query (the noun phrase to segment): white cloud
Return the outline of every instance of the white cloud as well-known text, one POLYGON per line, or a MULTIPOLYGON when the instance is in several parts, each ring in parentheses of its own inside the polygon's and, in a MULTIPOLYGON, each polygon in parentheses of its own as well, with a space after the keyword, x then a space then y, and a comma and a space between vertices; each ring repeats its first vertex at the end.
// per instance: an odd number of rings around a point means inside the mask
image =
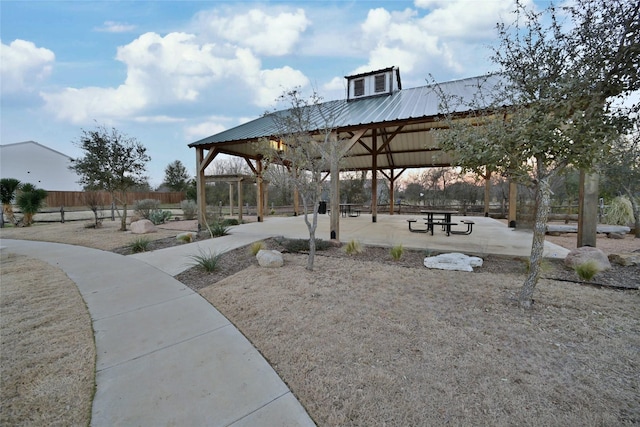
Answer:
POLYGON ((514 10, 514 0, 505 1, 501 0, 484 1, 464 0, 436 1, 424 1, 416 2, 416 7, 423 4, 432 10, 421 20, 420 24, 423 28, 428 29, 433 34, 443 38, 452 38, 466 40, 490 39, 496 36, 496 24, 503 20, 508 20, 510 12, 514 10))
POLYGON ((102 27, 97 27, 93 30, 100 32, 119 33, 123 33, 130 32, 136 29, 136 26, 130 24, 111 21, 105 21, 102 27))
POLYGON ((188 140, 198 140, 221 132, 227 129, 232 119, 216 116, 208 117, 208 120, 199 124, 191 126, 187 126, 185 129, 185 135, 188 140))
POLYGON ((303 9, 298 9, 294 12, 280 12, 271 14, 259 9, 252 9, 244 13, 233 16, 221 16, 217 10, 202 12, 198 15, 198 23, 207 31, 221 39, 241 47, 249 48, 258 55, 279 56, 291 53, 299 39, 302 32, 304 32, 310 23, 303 9))
POLYGON ((38 48, 33 42, 17 39, 6 45, 0 42, 0 73, 1 89, 2 93, 17 93, 23 91, 33 90, 35 85, 49 76, 52 70, 52 65, 55 60, 55 55, 51 50, 44 48, 38 48))
POLYGON ((160 115, 156 116, 138 116, 133 120, 140 123, 178 123, 186 121, 184 118, 172 117, 164 115, 160 115))
POLYGON ((261 71, 259 76, 259 80, 254 83, 256 92, 255 105, 262 107, 268 107, 274 105, 277 98, 285 91, 297 87, 303 88, 309 86, 309 80, 304 74, 297 70, 292 69, 291 67, 286 66, 281 68, 261 71))
POLYGON ((239 86, 238 91, 252 94, 254 104, 261 106, 271 105, 281 90, 280 85, 304 85, 309 83, 303 74, 289 67, 261 71, 261 63, 251 50, 244 48, 231 49, 227 47, 219 50, 216 44, 199 44, 195 35, 175 32, 163 37, 155 33, 146 33, 124 46, 119 47, 116 59, 127 65, 127 77, 123 84, 115 88, 67 88, 56 93, 42 93, 46 106, 57 118, 75 123, 82 123, 92 119, 121 118, 133 118, 149 106, 176 105, 201 101, 202 91, 211 91, 214 85, 228 83, 239 86))

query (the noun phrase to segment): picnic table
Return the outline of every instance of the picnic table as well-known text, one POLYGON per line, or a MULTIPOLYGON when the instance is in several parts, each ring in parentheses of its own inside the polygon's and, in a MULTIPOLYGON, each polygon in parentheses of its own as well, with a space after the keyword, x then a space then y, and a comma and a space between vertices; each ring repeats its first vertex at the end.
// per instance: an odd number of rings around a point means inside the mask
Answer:
POLYGON ((342 216, 345 217, 347 216, 352 217, 356 217, 360 216, 361 211, 362 210, 357 208, 361 205, 356 204, 342 203, 344 204, 340 204, 340 211, 342 216))
POLYGON ((465 230, 453 230, 452 227, 459 224, 452 221, 452 215, 457 213, 456 211, 428 210, 422 210, 421 213, 427 216, 423 219, 425 222, 426 228, 415 228, 411 225, 419 221, 415 219, 408 219, 409 229, 412 232, 420 232, 425 233, 430 232, 433 236, 435 226, 439 225, 442 226, 442 230, 445 231, 448 237, 452 234, 467 235, 471 234, 474 222, 467 220, 462 220, 461 223, 467 226, 465 230))

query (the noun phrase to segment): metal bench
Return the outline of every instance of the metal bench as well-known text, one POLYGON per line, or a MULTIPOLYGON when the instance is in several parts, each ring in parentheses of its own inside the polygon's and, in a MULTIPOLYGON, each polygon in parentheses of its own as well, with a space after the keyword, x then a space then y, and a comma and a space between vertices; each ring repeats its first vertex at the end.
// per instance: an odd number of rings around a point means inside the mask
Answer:
POLYGON ((409 228, 409 231, 414 232, 422 233, 426 233, 430 230, 428 228, 422 229, 420 229, 412 228, 412 224, 417 222, 417 220, 415 219, 407 219, 408 224, 409 228))
POLYGON ((461 221, 462 224, 466 224, 467 228, 466 230, 451 230, 450 232, 451 234, 468 235, 472 233, 472 228, 475 223, 472 221, 466 220, 461 221))

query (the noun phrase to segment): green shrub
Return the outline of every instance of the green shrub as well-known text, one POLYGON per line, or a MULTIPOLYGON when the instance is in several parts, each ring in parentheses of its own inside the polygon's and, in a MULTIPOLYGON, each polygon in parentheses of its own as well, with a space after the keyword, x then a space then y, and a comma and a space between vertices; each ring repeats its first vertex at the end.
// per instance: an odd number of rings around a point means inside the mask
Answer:
POLYGON ((395 246, 391 248, 390 253, 393 259, 393 260, 398 261, 402 256, 404 252, 404 248, 401 244, 395 246))
POLYGON ((201 267, 207 272, 212 272, 218 270, 218 265, 221 255, 220 253, 212 252, 210 251, 206 252, 201 249, 198 255, 192 255, 189 257, 193 260, 192 265, 201 267))
POLYGON ((195 201, 193 200, 183 200, 180 204, 180 208, 182 209, 183 213, 184 219, 188 220, 192 220, 196 218, 197 212, 197 205, 195 201))
POLYGON ((265 244, 263 241, 259 241, 253 243, 250 248, 250 253, 254 256, 261 250, 265 249, 265 244))
POLYGON ((171 218, 172 214, 170 211, 167 211, 157 210, 155 211, 151 211, 148 218, 151 222, 155 225, 163 224, 164 223, 171 218))
POLYGON ((137 216, 146 219, 150 219, 151 214, 156 211, 160 211, 160 201, 155 199, 145 199, 141 200, 135 201, 134 206, 134 210, 137 216))
MULTIPOLYGON (((290 253, 296 253, 305 252, 309 251, 309 239, 285 239, 279 243, 290 253)), ((316 246, 316 250, 320 251, 328 249, 331 245, 331 243, 327 241, 320 239, 315 239, 316 246)))
POLYGON ((574 269, 580 279, 588 281, 592 280, 595 275, 601 271, 597 261, 593 260, 589 260, 581 264, 574 266, 574 269))
POLYGON ((355 240, 351 240, 346 244, 345 248, 345 252, 349 255, 358 254, 363 252, 363 248, 360 242, 355 240))
POLYGON ((634 222, 634 216, 631 201, 625 196, 621 196, 613 199, 607 208, 604 220, 607 224, 618 225, 627 225, 634 222))
POLYGON ((135 253, 146 252, 148 249, 151 242, 148 238, 144 237, 137 237, 129 246, 132 252, 135 253))
POLYGON ((223 219, 222 224, 225 226, 235 226, 239 225, 239 221, 237 219, 233 218, 223 219))

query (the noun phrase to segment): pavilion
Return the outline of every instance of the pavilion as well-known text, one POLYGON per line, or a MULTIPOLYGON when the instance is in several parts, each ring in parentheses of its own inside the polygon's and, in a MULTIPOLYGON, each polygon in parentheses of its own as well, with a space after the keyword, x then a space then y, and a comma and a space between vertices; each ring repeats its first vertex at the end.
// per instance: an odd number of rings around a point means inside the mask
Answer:
MULTIPOLYGON (((454 165, 452 157, 437 146, 432 130, 446 128, 439 111, 440 96, 439 91, 463 100, 471 100, 481 87, 486 94, 501 83, 502 76, 495 74, 406 89, 402 88, 399 69, 395 66, 383 69, 345 77, 347 81, 347 99, 324 102, 319 106, 331 116, 336 140, 343 141, 342 151, 346 153, 341 162, 341 171, 356 171, 371 170, 374 177, 378 172, 390 181, 390 215, 394 209, 393 183, 409 168, 441 167, 454 165)), ((263 168, 262 156, 257 152, 255 143, 263 139, 274 139, 279 134, 273 117, 288 114, 288 110, 281 110, 263 116, 257 119, 189 144, 196 152, 198 207, 202 224, 206 212, 205 189, 205 169, 220 153, 244 158, 256 177, 258 221, 263 221, 266 202, 262 176, 263 168)), ((515 183, 510 183, 508 220, 511 227, 515 227, 516 222, 515 183)), ((377 180, 372 178, 371 210, 372 222, 377 222, 377 180)), ((339 240, 339 215, 332 215, 331 235, 339 240)), ((337 196, 331 199, 330 209, 334 212, 339 212, 339 200, 337 196)), ((319 114, 311 120, 317 130, 322 129, 322 118, 319 114)), ((332 194, 339 194, 339 182, 331 180, 332 194)), ((463 117, 470 112, 461 106, 455 113, 463 117)), ((488 191, 485 191, 485 214, 488 208, 488 191)), ((298 213, 298 198, 294 196, 294 211, 298 213)), ((595 246, 595 223, 593 223, 593 238, 595 246)))

